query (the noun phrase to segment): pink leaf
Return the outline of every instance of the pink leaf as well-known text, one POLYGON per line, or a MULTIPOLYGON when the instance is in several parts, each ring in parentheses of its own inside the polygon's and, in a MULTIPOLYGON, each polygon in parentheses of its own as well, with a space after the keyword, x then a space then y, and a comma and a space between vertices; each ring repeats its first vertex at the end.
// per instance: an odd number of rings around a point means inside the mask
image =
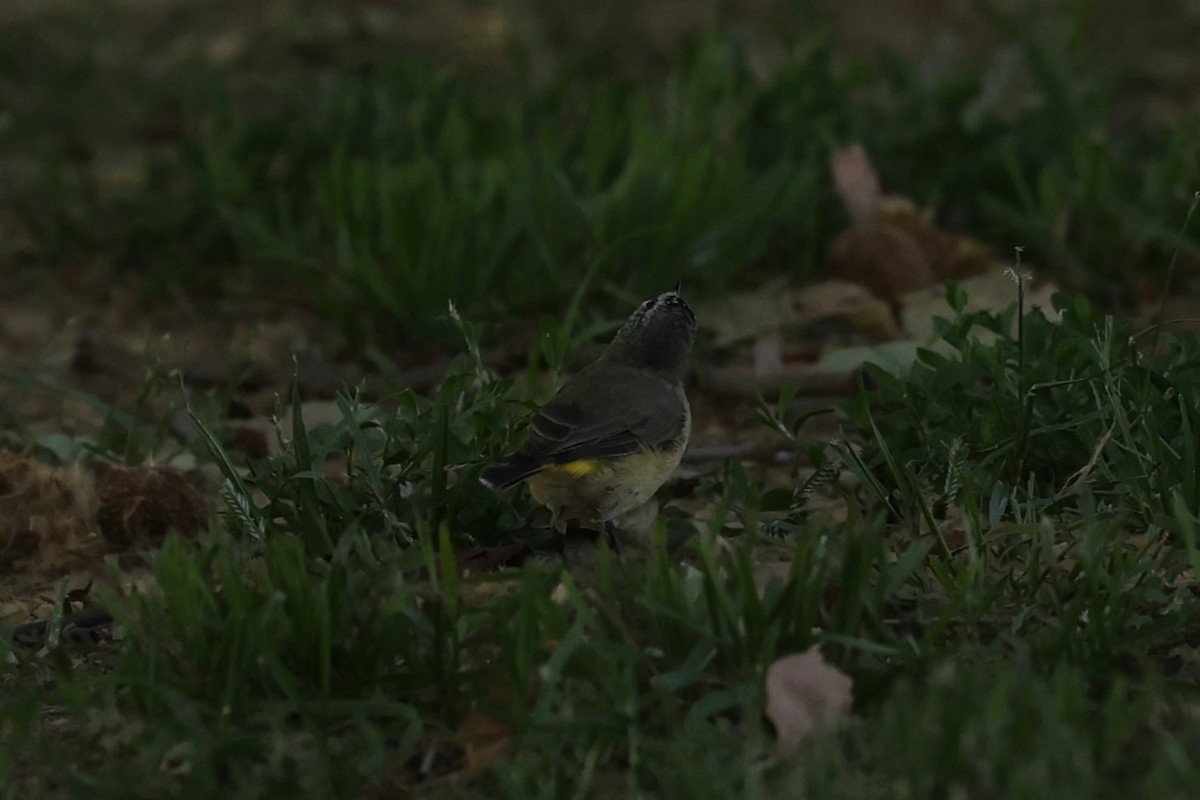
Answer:
POLYGON ((769 667, 766 678, 766 713, 776 729, 780 751, 785 754, 793 754, 799 751, 805 739, 815 734, 829 729, 846 717, 851 709, 853 683, 850 678, 826 662, 817 648, 813 647, 804 653, 789 655, 777 660, 769 667))

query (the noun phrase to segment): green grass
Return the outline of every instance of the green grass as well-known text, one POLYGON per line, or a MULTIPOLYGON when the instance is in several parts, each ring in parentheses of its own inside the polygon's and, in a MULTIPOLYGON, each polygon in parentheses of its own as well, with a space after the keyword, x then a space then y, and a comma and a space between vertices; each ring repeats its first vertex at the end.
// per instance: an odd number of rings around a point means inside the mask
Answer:
MULTIPOLYGON (((1086 49, 1086 19, 1071 17, 1073 37, 1062 43, 1023 35, 1020 21, 993 12, 994 24, 1021 54, 1010 80, 999 66, 965 60, 931 81, 906 62, 840 60, 834 38, 820 34, 785 47, 770 70, 755 66, 751 48, 714 30, 680 49, 670 71, 640 80, 618 78, 585 63, 537 82, 516 65, 486 79, 388 53, 385 41, 326 43, 332 63, 314 67, 285 54, 302 34, 287 27, 260 45, 279 59, 279 76, 250 55, 230 64, 203 58, 204 34, 182 38, 172 51, 148 29, 128 48, 145 50, 160 67, 147 71, 101 59, 87 37, 96 31, 67 17, 50 40, 18 28, 8 33, 6 68, 17 82, 38 77, 55 103, 17 102, 5 134, 13 149, 15 211, 36 242, 31 263, 63 263, 84 253, 141 274, 148 291, 177 283, 199 289, 249 269, 251 286, 308 304, 337 321, 359 348, 399 335, 412 342, 434 333, 453 339, 440 311, 451 298, 475 320, 550 309, 590 275, 628 294, 614 307, 682 278, 698 298, 782 272, 804 279, 818 273, 826 247, 845 222, 825 166, 833 147, 863 141, 887 184, 935 208, 953 229, 981 237, 1005 253, 1016 242, 1071 290, 1122 298, 1140 274, 1159 273, 1171 252, 1200 253, 1196 232, 1182 236, 1170 222, 1190 199, 1200 172, 1200 150, 1189 118, 1118 125, 1114 98, 1119 79, 1086 49), (359 46, 384 52, 365 69, 346 54, 359 46), (105 125, 85 135, 78 121, 100 115, 105 125)), ((112 9, 91 22, 123 42, 137 26, 112 9)))
POLYGON ((343 398, 341 421, 325 428, 281 430, 282 453, 240 469, 208 438, 227 475, 223 521, 194 543, 173 539, 153 558, 156 589, 115 603, 121 634, 110 673, 97 675, 75 663, 66 644, 48 654, 12 652, 3 702, 4 770, 15 798, 39 785, 67 796, 338 796, 405 791, 511 797, 584 795, 869 797, 974 795, 1035 797, 1186 796, 1198 775, 1189 749, 1200 733, 1192 708, 1200 625, 1196 412, 1200 388, 1196 340, 1163 336, 1159 354, 1135 356, 1129 324, 1097 313, 1085 301, 1063 301, 1059 324, 1033 311, 1023 320, 1021 342, 1006 334, 1012 314, 970 313, 944 323, 945 355, 926 354, 906 375, 872 374, 879 388, 859 398, 852 439, 831 449, 860 480, 837 489, 848 516, 840 524, 795 502, 766 503, 758 481, 736 468, 714 476, 695 489, 736 514, 739 527, 698 529, 679 562, 660 545, 572 580, 551 560, 488 576, 461 574, 452 552, 523 536, 531 509, 526 495, 496 496, 476 483, 480 457, 511 445, 524 412, 501 400, 508 391, 464 355, 447 383, 429 399, 402 392, 387 411, 343 398), (793 760, 776 757, 764 714, 763 675, 774 658, 815 645, 855 680, 855 715, 846 727, 793 760), (499 719, 512 730, 511 750, 488 769, 464 775, 460 726, 474 713, 499 719), (783 555, 791 560, 786 575, 758 586, 761 565, 783 555), (971 333, 975 327, 1001 332, 989 344, 971 333), (344 466, 342 478, 325 477, 331 458, 344 466))
MULTIPOLYGON (((814 36, 762 71, 737 41, 711 33, 685 46, 666 75, 620 80, 582 64, 538 83, 513 72, 485 80, 392 55, 368 69, 287 67, 296 84, 254 84, 262 65, 164 59, 154 71, 97 56, 88 26, 67 18, 54 39, 0 30, 0 71, 25 80, 38 73, 55 103, 27 100, 3 132, 21 156, 10 214, 33 236, 19 262, 36 269, 93 257, 148 292, 178 283, 196 292, 233 274, 332 316, 363 350, 438 345, 459 353, 436 391, 343 392, 335 423, 307 428, 297 391, 278 401, 277 455, 255 460, 226 448, 224 398, 194 395, 190 411, 200 433, 189 454, 219 474, 221 513, 197 540, 171 539, 150 557, 156 581, 140 594, 109 596, 118 640, 99 655, 67 641, 37 652, 0 644, 0 797, 582 797, 1047 798, 1192 797, 1200 777, 1196 696, 1200 634, 1200 344, 1105 314, 1095 301, 1195 255, 1200 226, 1178 226, 1200 176, 1200 148, 1187 119, 1115 131, 1110 87, 1080 47, 1054 48, 1012 30, 1030 73, 1017 101, 992 95, 985 67, 971 63, 930 84, 910 65, 888 61, 845 64, 832 37, 814 36), (756 416, 818 471, 783 491, 736 462, 667 490, 715 507, 708 524, 671 509, 672 532, 693 535, 669 552, 664 528, 646 552, 598 553, 596 569, 572 577, 561 569, 527 492, 493 493, 476 480, 485 462, 519 443, 530 404, 544 395, 574 346, 602 334, 635 297, 681 280, 700 298, 776 273, 811 278, 843 221, 825 174, 832 147, 863 140, 888 184, 937 206, 954 229, 1025 250, 1077 292, 1057 297, 1053 323, 1038 312, 968 312, 956 287, 940 343, 899 374, 871 367, 834 443, 805 440, 790 391, 762 403, 756 416), (778 756, 765 714, 764 675, 773 660, 815 645, 856 683, 852 718, 792 758, 778 756), (491 374, 479 353, 500 320, 544 311, 523 384, 491 374), (158 107, 172 108, 180 127, 144 152, 149 167, 116 191, 97 152, 145 133, 158 107), (545 555, 501 572, 465 573, 455 556, 520 542, 545 555), (469 771, 470 722, 483 717, 507 730, 503 756, 469 771), (80 132, 80 112, 102 102, 117 110, 92 137, 80 132)), ((66 458, 88 449, 133 463, 163 452, 174 381, 156 370, 134 410, 105 409, 106 425, 91 438, 42 440, 42 450, 66 458)))
POLYGON ((865 141, 889 184, 955 214, 951 224, 998 242, 1022 242, 1036 261, 1052 264, 1071 289, 1100 291, 1099 282, 1129 274, 1130 265, 1154 269, 1172 249, 1197 253, 1196 241, 1162 225, 1191 195, 1175 176, 1200 174, 1200 150, 1186 127, 1147 129, 1134 142, 1120 143, 1105 134, 1107 111, 1101 103, 1057 103, 1067 64, 1042 64, 1032 102, 1017 110, 986 104, 987 73, 972 68, 931 87, 916 85, 911 72, 889 74, 835 66, 830 45, 819 40, 794 48, 780 69, 757 77, 736 45, 714 37, 695 44, 663 82, 647 87, 573 75, 543 89, 498 93, 403 62, 334 83, 317 97, 291 100, 268 121, 229 112, 216 117, 196 142, 202 167, 200 196, 220 211, 241 257, 283 265, 322 287, 324 308, 357 334, 365 324, 417 334, 430 322, 428 311, 453 298, 471 314, 546 308, 586 274, 596 273, 640 296, 682 277, 700 297, 743 284, 764 263, 803 278, 816 273, 824 247, 844 222, 825 168, 832 148, 853 141, 865 141), (900 101, 847 104, 846 98, 871 88, 900 101))

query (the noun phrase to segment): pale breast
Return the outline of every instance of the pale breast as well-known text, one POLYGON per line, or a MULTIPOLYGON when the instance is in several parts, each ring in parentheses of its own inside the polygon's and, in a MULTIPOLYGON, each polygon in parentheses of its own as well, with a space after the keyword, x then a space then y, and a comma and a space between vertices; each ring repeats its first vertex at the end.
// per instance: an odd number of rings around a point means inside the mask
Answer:
POLYGON ((528 482, 534 498, 548 507, 557 518, 574 519, 584 523, 609 521, 622 516, 648 501, 678 467, 690 436, 691 418, 690 407, 680 387, 679 392, 683 408, 683 418, 679 436, 662 450, 646 451, 614 459, 596 462, 594 470, 586 474, 576 474, 560 469, 548 469, 531 477, 528 482))

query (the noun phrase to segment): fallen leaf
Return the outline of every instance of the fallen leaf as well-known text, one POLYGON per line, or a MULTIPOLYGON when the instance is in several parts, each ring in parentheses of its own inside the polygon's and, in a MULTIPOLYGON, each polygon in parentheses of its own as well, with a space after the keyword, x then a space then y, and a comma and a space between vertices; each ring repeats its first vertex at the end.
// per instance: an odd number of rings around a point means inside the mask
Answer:
POLYGON ((792 563, 790 559, 777 558, 773 560, 760 562, 754 565, 753 574, 756 590, 760 600, 765 599, 768 590, 774 586, 781 586, 785 584, 791 573, 792 563))
POLYGON ((906 374, 908 369, 916 360, 920 344, 915 340, 900 340, 893 342, 887 342, 876 345, 848 347, 829 351, 820 361, 810 366, 810 373, 815 376, 826 375, 835 377, 854 374, 866 363, 872 363, 894 374, 906 374))
POLYGON ((890 305, 859 284, 842 280, 827 280, 795 290, 791 297, 793 312, 791 327, 799 327, 805 335, 819 334, 833 320, 845 320, 851 328, 874 342, 889 341, 898 337, 899 329, 890 305))
POLYGON ((469 772, 478 771, 489 766, 508 749, 514 739, 514 732, 510 725, 494 716, 480 712, 474 712, 467 717, 458 730, 457 738, 464 748, 465 769, 469 772))
POLYGON ((781 331, 777 327, 761 333, 755 342, 753 353, 754 368, 755 374, 760 376, 778 374, 783 368, 784 360, 783 356, 782 337, 781 331))
POLYGON ((936 280, 961 279, 983 272, 991 262, 991 251, 985 244, 969 237, 948 232, 938 226, 929 213, 919 209, 906 197, 890 197, 884 203, 881 210, 881 219, 886 223, 907 233, 926 256, 936 280))
MULTIPOLYGON (((227 426, 226 444, 255 460, 279 454, 278 440, 275 434, 275 423, 264 417, 258 417, 227 426)), ((189 418, 179 420, 190 427, 194 427, 189 418)))
POLYGON ((858 143, 834 150, 830 158, 834 187, 853 225, 864 224, 873 220, 878 216, 883 197, 880 181, 863 147, 858 143))
POLYGON ((978 240, 948 232, 937 226, 929 213, 921 210, 908 198, 898 195, 884 195, 878 178, 864 149, 857 144, 835 151, 831 156, 831 168, 835 188, 850 218, 851 226, 834 240, 829 252, 828 265, 831 276, 859 284, 896 306, 901 296, 949 279, 964 278, 981 272, 990 261, 990 250, 978 240))
POLYGON ((904 294, 930 286, 937 281, 931 259, 914 237, 904 229, 885 220, 876 220, 847 229, 832 243, 828 258, 829 272, 832 277, 860 284, 879 297, 894 303, 904 294))
POLYGON ((768 669, 766 679, 766 714, 775 727, 780 752, 786 755, 798 753, 805 740, 814 735, 830 729, 848 716, 852 703, 853 682, 850 678, 825 661, 818 648, 814 647, 802 653, 786 656, 774 662, 768 669))
POLYGON ((752 291, 734 293, 697 305, 696 315, 702 327, 714 334, 714 343, 719 347, 725 347, 744 340, 753 340, 762 333, 787 323, 793 316, 785 281, 774 280, 752 291))

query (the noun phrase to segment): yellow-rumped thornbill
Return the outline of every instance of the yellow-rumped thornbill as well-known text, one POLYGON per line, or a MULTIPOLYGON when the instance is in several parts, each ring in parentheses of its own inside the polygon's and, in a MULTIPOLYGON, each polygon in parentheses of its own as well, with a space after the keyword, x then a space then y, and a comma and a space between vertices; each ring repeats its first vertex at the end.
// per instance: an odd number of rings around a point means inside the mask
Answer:
POLYGON ((565 383, 554 397, 533 415, 528 441, 512 456, 487 468, 480 477, 486 484, 504 489, 526 479, 534 498, 549 508, 555 530, 562 534, 569 519, 590 527, 600 523, 615 546, 614 532, 623 516, 647 503, 678 466, 690 437, 691 415, 683 384, 696 334, 696 317, 677 289, 644 301, 623 325, 600 357, 565 383))

